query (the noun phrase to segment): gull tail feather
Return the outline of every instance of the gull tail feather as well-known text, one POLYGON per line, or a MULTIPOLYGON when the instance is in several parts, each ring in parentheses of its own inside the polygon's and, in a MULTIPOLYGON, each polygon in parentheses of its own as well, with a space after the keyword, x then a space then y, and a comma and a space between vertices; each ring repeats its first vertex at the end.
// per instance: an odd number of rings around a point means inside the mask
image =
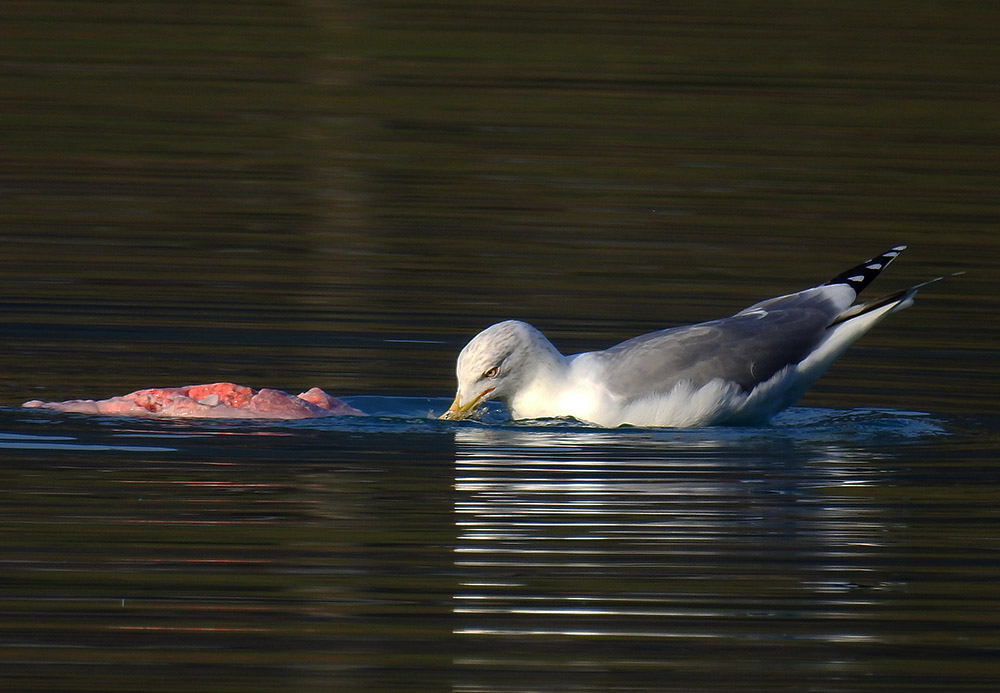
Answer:
POLYGON ((914 296, 920 289, 948 278, 964 274, 964 272, 957 272, 949 275, 945 275, 934 278, 902 290, 896 291, 861 304, 853 305, 841 313, 827 325, 827 329, 843 323, 886 306, 891 306, 889 313, 912 305, 914 296))

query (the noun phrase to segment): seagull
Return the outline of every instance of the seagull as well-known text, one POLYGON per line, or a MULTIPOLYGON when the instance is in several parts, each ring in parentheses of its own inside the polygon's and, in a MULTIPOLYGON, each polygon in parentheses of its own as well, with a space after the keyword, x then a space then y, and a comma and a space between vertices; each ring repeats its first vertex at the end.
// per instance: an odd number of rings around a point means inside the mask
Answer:
POLYGON ((907 247, 901 244, 840 274, 822 285, 758 302, 729 317, 696 324, 665 329, 634 337, 604 350, 564 356, 539 330, 527 323, 512 319, 489 326, 473 338, 459 353, 456 370, 459 387, 452 405, 439 419, 459 420, 480 414, 488 400, 502 401, 513 419, 571 418, 597 426, 685 427, 715 425, 761 425, 797 401, 820 375, 855 341, 888 315, 911 305, 916 291, 942 277, 856 305, 855 298, 907 247))

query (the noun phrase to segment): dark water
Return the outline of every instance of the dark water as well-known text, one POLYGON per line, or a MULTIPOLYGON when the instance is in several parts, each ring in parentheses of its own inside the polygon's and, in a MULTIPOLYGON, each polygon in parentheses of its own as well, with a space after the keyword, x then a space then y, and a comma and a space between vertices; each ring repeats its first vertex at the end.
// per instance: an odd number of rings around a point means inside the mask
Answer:
POLYGON ((1000 674, 1000 421, 997 416, 1000 183, 998 11, 992 3, 871 3, 854 9, 797 3, 577 3, 95 2, 4 2, 0 13, 0 512, 0 682, 5 690, 595 690, 995 690, 1000 674), (503 317, 531 320, 567 352, 603 347, 644 330, 729 314, 761 298, 810 286, 898 242, 911 247, 870 291, 888 291, 961 269, 869 334, 794 408, 763 429, 600 430, 563 422, 513 425, 495 410, 484 424, 434 421, 452 397, 454 356, 471 334, 503 317), (107 396, 145 387, 224 380, 296 391, 318 385, 375 415, 368 418, 270 424, 131 421, 17 409, 24 400, 107 396))
POLYGON ((450 424, 422 419, 425 400, 367 399, 397 417, 276 424, 182 424, 49 415, 38 411, 3 411, 3 672, 14 689, 155 690, 708 690, 991 689, 997 673, 997 527, 1000 504, 993 450, 976 430, 921 414, 873 410, 794 409, 766 429, 598 430, 568 425, 450 424))

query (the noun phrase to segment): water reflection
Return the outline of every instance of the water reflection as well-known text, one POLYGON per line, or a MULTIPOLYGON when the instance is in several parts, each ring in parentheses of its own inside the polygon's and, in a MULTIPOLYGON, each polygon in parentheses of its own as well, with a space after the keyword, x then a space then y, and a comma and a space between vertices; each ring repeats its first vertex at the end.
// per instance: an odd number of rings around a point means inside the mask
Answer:
MULTIPOLYGON (((776 431, 685 432, 476 429, 456 432, 455 564, 461 579, 455 598, 456 634, 472 638, 499 638, 524 644, 530 661, 531 643, 542 645, 567 637, 594 642, 593 663, 624 655, 616 641, 641 639, 702 644, 702 657, 715 658, 721 650, 703 647, 707 639, 727 648, 770 640, 817 642, 880 642, 884 635, 865 627, 897 584, 879 567, 894 530, 869 503, 864 491, 886 475, 878 455, 868 450, 830 444, 802 445, 776 431)), ((661 660, 665 651, 655 648, 634 660, 649 666, 661 660)))
POLYGON ((74 436, 58 435, 37 435, 0 432, 0 449, 14 450, 73 451, 111 451, 134 452, 174 452, 175 448, 156 445, 95 444, 80 442, 74 436))
MULTIPOLYGON (((981 655, 993 624, 965 606, 995 603, 988 554, 997 498, 986 467, 968 472, 957 492, 953 466, 933 454, 933 442, 961 448, 919 415, 801 410, 770 428, 679 431, 638 429, 602 430, 567 424, 443 422, 417 416, 431 401, 372 402, 384 413, 359 423, 335 420, 287 424, 141 421, 0 409, 0 444, 5 442, 1 523, 8 548, 3 560, 5 632, 21 671, 55 661, 69 683, 99 664, 131 663, 131 673, 103 667, 131 683, 177 663, 197 662, 222 679, 272 689, 283 686, 403 691, 416 676, 429 676, 434 690, 555 690, 568 682, 580 689, 609 690, 623 673, 636 690, 660 690, 667 674, 675 688, 693 689, 713 674, 720 690, 789 662, 786 691, 833 673, 864 681, 881 670, 920 664, 919 647, 950 645, 925 666, 981 655), (978 642, 940 635, 980 627, 978 642)), ((161 689, 191 688, 185 674, 175 674, 161 689)))

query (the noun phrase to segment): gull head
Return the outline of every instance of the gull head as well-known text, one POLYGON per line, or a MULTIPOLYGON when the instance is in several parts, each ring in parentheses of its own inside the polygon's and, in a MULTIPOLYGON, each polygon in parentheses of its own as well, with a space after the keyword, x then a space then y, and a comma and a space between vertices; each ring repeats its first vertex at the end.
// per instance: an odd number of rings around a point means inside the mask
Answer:
POLYGON ((506 402, 523 387, 533 382, 545 366, 563 358, 540 331, 525 322, 509 320, 488 327, 473 338, 460 352, 456 368, 459 389, 451 406, 440 418, 447 420, 461 420, 473 414, 481 404, 494 399, 506 402))

